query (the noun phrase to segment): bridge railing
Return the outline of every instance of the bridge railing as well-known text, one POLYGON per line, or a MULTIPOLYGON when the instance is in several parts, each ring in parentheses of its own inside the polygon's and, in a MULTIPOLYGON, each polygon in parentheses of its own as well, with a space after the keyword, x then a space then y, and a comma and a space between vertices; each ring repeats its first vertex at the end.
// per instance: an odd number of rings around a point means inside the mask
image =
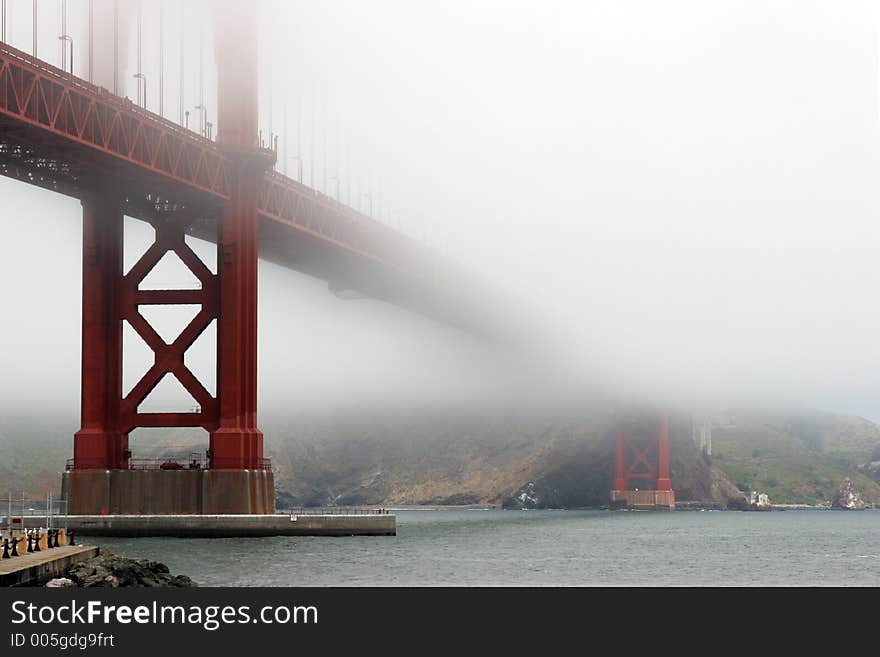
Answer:
POLYGON ((154 123, 160 124, 162 128, 179 136, 199 141, 217 148, 215 143, 199 133, 184 127, 158 114, 152 112, 138 105, 127 97, 118 95, 109 90, 70 73, 34 56, 15 48, 4 42, 0 41, 0 54, 11 59, 35 69, 42 75, 80 91, 100 97, 103 103, 114 104, 132 114, 137 115, 154 123))
MULTIPOLYGON (((134 168, 120 169, 122 178, 134 185, 131 203, 151 208, 158 198, 175 202, 185 197, 190 204, 208 203, 207 215, 216 210, 216 202, 230 196, 230 159, 223 149, 211 139, 139 106, 129 98, 124 98, 0 41, 0 116, 11 117, 32 129, 44 129, 52 135, 41 152, 64 143, 62 152, 48 151, 61 158, 56 165, 87 167, 109 155, 158 178, 150 179, 148 198, 141 198, 143 180, 134 168)), ((488 294, 474 293, 477 277, 445 255, 414 238, 327 195, 274 171, 267 171, 259 198, 260 215, 289 225, 362 258, 398 272, 408 295, 422 305, 435 296, 441 306, 466 306, 459 314, 469 318, 481 309, 488 294)), ((42 169, 17 156, 13 176, 77 195, 81 181, 75 175, 42 169)))
POLYGON ((87 150, 80 150, 77 157, 90 159, 90 163, 109 155, 163 178, 162 182, 185 185, 171 195, 178 195, 182 189, 196 190, 224 200, 229 197, 229 158, 214 142, 141 107, 126 97, 121 97, 6 44, 0 44, 0 114, 14 117, 24 125, 38 127, 64 139, 52 146, 60 153, 58 144, 63 143, 68 158, 72 144, 85 145, 87 150))

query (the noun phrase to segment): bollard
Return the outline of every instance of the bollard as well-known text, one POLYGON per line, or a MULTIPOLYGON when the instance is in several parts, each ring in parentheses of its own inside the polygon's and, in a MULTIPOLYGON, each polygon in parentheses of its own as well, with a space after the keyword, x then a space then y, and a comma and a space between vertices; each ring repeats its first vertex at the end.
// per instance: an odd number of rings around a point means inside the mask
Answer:
POLYGON ((8 539, 4 537, 3 542, 3 550, 2 559, 9 559, 10 557, 9 550, 9 546, 8 539))
POLYGON ((17 537, 13 537, 12 542, 12 550, 11 555, 12 557, 16 557, 20 556, 17 549, 17 545, 20 539, 17 537))
POLYGON ((74 530, 71 529, 68 534, 68 545, 73 546, 75 545, 74 538, 74 530))

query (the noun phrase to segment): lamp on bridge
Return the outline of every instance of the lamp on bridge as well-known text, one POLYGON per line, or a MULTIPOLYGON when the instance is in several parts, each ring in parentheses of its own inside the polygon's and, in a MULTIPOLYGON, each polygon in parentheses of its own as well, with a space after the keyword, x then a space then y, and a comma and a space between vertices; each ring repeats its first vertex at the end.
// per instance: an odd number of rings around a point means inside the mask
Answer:
POLYGON ((58 38, 62 43, 62 48, 66 48, 63 42, 68 42, 70 50, 70 72, 72 76, 74 72, 74 41, 72 37, 68 35, 64 34, 59 36, 58 38))
POLYGON ((199 130, 200 134, 205 135, 205 120, 207 109, 205 105, 199 104, 192 109, 200 111, 199 130))
POLYGON ((300 154, 295 155, 287 157, 288 161, 297 161, 298 165, 298 181, 302 184, 303 176, 303 159, 300 154))
POLYGON ((373 198, 372 194, 368 192, 363 192, 363 196, 368 198, 369 200, 369 215, 372 219, 373 217, 373 198))
POLYGON ((147 104, 147 89, 146 78, 145 74, 141 73, 135 73, 132 77, 138 80, 138 86, 139 92, 141 83, 143 84, 143 106, 146 110, 147 104))

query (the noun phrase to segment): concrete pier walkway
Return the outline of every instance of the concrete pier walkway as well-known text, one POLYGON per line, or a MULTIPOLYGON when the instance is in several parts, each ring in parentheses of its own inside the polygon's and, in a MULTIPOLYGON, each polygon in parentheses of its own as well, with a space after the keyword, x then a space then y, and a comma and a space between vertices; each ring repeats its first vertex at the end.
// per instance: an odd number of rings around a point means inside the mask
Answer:
POLYGON ((187 537, 247 537, 272 536, 396 536, 396 515, 386 513, 353 513, 349 514, 307 513, 286 514, 160 515, 81 515, 55 516, 54 521, 75 531, 77 536, 108 536, 131 537, 162 536, 187 537))
POLYGON ((16 557, 0 560, 0 586, 15 586, 40 585, 53 578, 61 576, 67 568, 73 564, 86 560, 98 554, 98 547, 75 545, 42 550, 38 552, 26 553, 16 557))

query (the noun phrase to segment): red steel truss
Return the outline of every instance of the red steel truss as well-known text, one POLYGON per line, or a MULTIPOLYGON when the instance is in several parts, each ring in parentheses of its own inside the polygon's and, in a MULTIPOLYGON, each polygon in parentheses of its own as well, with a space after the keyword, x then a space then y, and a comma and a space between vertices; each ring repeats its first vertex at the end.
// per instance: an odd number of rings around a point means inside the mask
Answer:
POLYGON ((185 364, 185 353, 219 314, 219 294, 218 279, 185 242, 186 225, 176 220, 155 221, 156 241, 121 280, 120 303, 120 316, 127 321, 155 354, 154 363, 121 402, 121 429, 125 434, 137 427, 200 426, 212 432, 218 425, 218 403, 185 364), (174 376, 199 405, 199 412, 185 413, 140 413, 138 407, 167 374, 174 376), (199 304, 200 310, 174 341, 169 345, 163 340, 139 311, 139 307, 145 305, 174 305, 178 304, 199 304), (173 251, 200 282, 200 289, 166 290, 142 290, 138 287, 168 251, 173 251))
MULTIPOLYGON (((480 331, 488 295, 476 293, 474 282, 465 272, 441 264, 439 257, 415 241, 333 199, 271 170, 276 155, 258 144, 255 33, 245 13, 218 50, 218 133, 216 143, 0 41, 0 174, 79 198, 83 206, 83 291, 82 424, 74 443, 74 470, 125 469, 129 467, 128 433, 138 427, 202 427, 211 433, 209 459, 211 469, 265 469, 263 438, 256 419, 256 289, 258 255, 328 279, 334 288, 353 288, 480 331), (217 393, 213 397, 185 365, 184 353, 214 319, 218 328, 217 393), (127 321, 154 353, 154 364, 126 396, 122 395, 122 321, 127 321), (202 284, 198 290, 140 290, 142 281, 168 250, 176 253, 202 284), (144 305, 199 304, 199 313, 171 344, 165 343, 139 310, 144 305), (144 413, 138 407, 165 376, 174 376, 199 404, 197 413, 144 413), (151 222, 157 239, 127 275, 122 272, 122 226, 124 213, 151 222), (193 234, 218 243, 218 274, 213 274, 186 245, 185 234, 193 234), (472 303, 459 303, 463 289, 472 303)), ((245 10, 229 6, 223 11, 245 10)))
MULTIPOLYGON (((88 171, 97 168, 118 172, 121 166, 134 187, 159 190, 165 198, 182 199, 202 210, 215 209, 230 196, 232 162, 219 145, 105 90, 0 42, 0 125, 3 135, 40 152, 42 162, 24 175, 37 184, 34 175, 46 175, 46 161, 59 170, 71 167, 88 171), (18 140, 14 138, 26 128, 31 129, 18 140)), ((333 199, 280 174, 268 171, 262 179, 257 208, 264 220, 275 222, 326 243, 329 248, 342 250, 420 279, 430 278, 436 274, 432 253, 411 239, 333 199)), ((81 197, 80 187, 68 180, 45 181, 43 186, 60 185, 60 191, 81 197)))
POLYGON ((129 465, 128 434, 137 427, 198 426, 214 432, 219 422, 217 401, 187 367, 184 358, 187 350, 219 314, 219 277, 212 273, 185 242, 186 224, 178 220, 155 221, 156 240, 126 275, 122 270, 123 217, 112 197, 97 196, 83 201, 83 312, 82 427, 75 437, 74 464, 79 469, 126 469, 129 465), (154 363, 126 396, 122 396, 122 321, 126 320, 154 353, 154 363), (141 413, 137 408, 166 375, 174 376, 199 404, 199 413, 141 413), (142 305, 199 304, 201 309, 171 345, 165 342, 139 311, 142 305), (139 286, 168 251, 173 251, 199 280, 200 289, 170 290, 142 290, 139 286))
POLYGON ((0 115, 14 119, 21 126, 30 126, 93 151, 93 155, 103 154, 152 174, 220 198, 227 198, 229 194, 229 161, 213 143, 133 104, 129 99, 116 97, 106 90, 67 73, 6 44, 0 42, 0 115))

